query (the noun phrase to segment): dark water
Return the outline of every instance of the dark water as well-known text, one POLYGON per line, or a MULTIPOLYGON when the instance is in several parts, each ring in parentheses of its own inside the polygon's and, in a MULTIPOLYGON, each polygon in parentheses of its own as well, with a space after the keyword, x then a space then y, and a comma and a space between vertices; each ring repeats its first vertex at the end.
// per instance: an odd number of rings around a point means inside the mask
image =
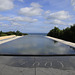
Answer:
POLYGON ((35 55, 33 54, 39 55, 43 55, 58 54, 75 54, 75 48, 73 48, 64 44, 58 42, 47 38, 45 36, 39 35, 28 35, 26 36, 25 36, 21 38, 11 41, 7 43, 1 44, 0 47, 0 53, 11 54, 30 54, 35 55))

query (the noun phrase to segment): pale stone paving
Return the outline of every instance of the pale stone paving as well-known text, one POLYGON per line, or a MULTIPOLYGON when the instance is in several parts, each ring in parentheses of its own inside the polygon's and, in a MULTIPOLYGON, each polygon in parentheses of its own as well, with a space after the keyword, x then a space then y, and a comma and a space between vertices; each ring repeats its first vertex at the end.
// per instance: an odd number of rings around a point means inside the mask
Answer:
POLYGON ((74 62, 75 58, 73 57, 43 57, 45 58, 41 57, 2 57, 1 55, 0 60, 0 75, 75 75, 75 60, 74 62))

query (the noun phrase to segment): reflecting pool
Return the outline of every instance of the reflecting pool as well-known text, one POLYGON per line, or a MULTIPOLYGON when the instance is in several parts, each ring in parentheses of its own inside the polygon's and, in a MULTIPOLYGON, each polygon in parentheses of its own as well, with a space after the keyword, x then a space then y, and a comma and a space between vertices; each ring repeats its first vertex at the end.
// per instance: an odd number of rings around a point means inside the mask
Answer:
POLYGON ((28 54, 35 55, 44 55, 59 54, 75 54, 75 48, 71 47, 56 41, 51 39, 46 38, 45 36, 39 35, 26 35, 28 36, 24 36, 15 40, 5 43, 0 45, 0 54, 26 54, 30 55, 28 54))

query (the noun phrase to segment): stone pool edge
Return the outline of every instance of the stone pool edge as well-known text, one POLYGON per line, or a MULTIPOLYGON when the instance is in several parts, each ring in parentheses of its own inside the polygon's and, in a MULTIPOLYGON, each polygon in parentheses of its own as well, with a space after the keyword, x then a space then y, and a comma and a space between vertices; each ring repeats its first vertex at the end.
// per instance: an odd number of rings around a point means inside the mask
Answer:
POLYGON ((54 40, 62 43, 70 46, 75 48, 75 43, 70 42, 63 40, 56 38, 48 36, 44 36, 47 38, 52 39, 54 40))
POLYGON ((6 43, 13 40, 23 37, 24 36, 15 36, 15 37, 7 39, 7 40, 0 41, 0 44, 6 43))

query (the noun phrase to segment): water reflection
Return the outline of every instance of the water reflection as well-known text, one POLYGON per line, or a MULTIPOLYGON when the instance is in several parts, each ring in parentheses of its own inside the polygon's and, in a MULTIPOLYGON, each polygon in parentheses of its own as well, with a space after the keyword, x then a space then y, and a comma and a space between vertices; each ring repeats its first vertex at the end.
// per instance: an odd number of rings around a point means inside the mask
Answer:
POLYGON ((74 51, 75 49, 75 48, 71 46, 69 47, 72 48, 74 51))
POLYGON ((0 47, 0 53, 5 53, 9 54, 7 53, 18 54, 33 54, 31 55, 35 54, 38 55, 38 54, 42 55, 42 54, 46 55, 55 54, 75 54, 75 50, 74 52, 75 48, 71 48, 71 47, 61 43, 47 38, 43 36, 37 35, 28 35, 26 36, 25 36, 21 38, 17 39, 13 41, 7 42, 9 43, 1 44, 0 47))
POLYGON ((55 45, 57 42, 58 44, 58 41, 53 40, 55 45))

